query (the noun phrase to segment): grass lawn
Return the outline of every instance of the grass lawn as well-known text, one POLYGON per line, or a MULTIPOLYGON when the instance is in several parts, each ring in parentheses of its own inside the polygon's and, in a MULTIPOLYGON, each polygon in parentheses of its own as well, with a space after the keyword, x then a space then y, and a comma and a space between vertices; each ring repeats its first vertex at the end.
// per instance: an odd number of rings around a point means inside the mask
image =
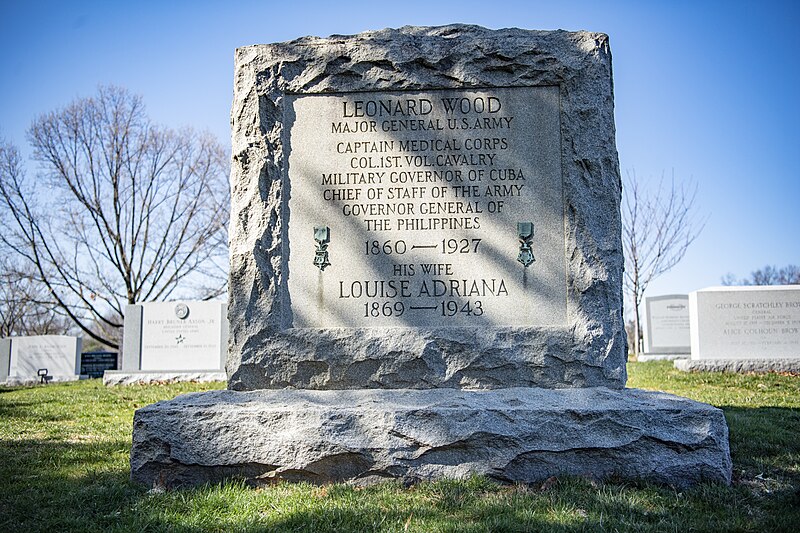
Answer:
POLYGON ((168 493, 154 493, 128 482, 132 419, 135 408, 185 392, 225 387, 223 383, 105 388, 99 380, 23 388, 0 388, 0 531, 25 533, 32 531, 414 531, 418 532, 449 531, 800 531, 800 377, 775 375, 687 374, 673 370, 670 362, 629 363, 629 386, 667 391, 722 407, 729 425, 735 481, 732 487, 707 484, 683 491, 641 483, 597 483, 582 479, 561 479, 534 486, 502 486, 481 478, 420 484, 406 489, 392 482, 365 489, 341 485, 318 487, 305 484, 283 484, 252 490, 236 482, 168 493))

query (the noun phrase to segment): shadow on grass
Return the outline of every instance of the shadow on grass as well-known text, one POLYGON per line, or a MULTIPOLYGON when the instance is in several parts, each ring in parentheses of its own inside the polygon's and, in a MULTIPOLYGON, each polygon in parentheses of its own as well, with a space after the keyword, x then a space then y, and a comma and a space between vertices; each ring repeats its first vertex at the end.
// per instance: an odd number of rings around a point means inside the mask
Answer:
POLYGON ((109 525, 121 507, 133 501, 145 491, 128 483, 127 459, 130 444, 122 441, 82 442, 25 439, 0 441, 0 479, 4 480, 0 487, 0 531, 11 531, 15 529, 60 531, 85 529, 87 525, 95 525, 99 530, 105 525, 109 525))
MULTIPOLYGON (((3 401, 0 405, 0 420, 14 419, 21 420, 32 420, 32 413, 39 405, 32 401, 15 400, 12 402, 3 401)), ((36 412, 34 418, 39 422, 54 422, 67 420, 72 418, 72 415, 68 413, 48 413, 36 412)))
POLYGON ((738 500, 727 494, 729 488, 706 484, 704 502, 710 497, 715 501, 706 507, 717 507, 716 513, 697 513, 681 499, 694 497, 691 492, 683 495, 669 488, 618 483, 596 484, 586 480, 570 478, 557 481, 544 488, 540 486, 501 486, 479 477, 464 481, 444 481, 419 485, 397 496, 398 503, 391 507, 391 494, 376 503, 369 491, 358 492, 350 487, 340 486, 330 505, 300 509, 276 517, 268 522, 269 530, 280 531, 405 531, 438 531, 446 532, 521 531, 661 531, 678 529, 725 530, 740 529, 747 519, 731 505, 718 505, 724 501, 738 500), (361 503, 349 507, 346 502, 355 500, 362 494, 361 503))
POLYGON ((735 465, 766 464, 775 463, 776 467, 782 464, 788 467, 787 472, 797 472, 798 466, 796 462, 800 455, 800 409, 771 407, 750 408, 734 407, 722 407, 729 429, 732 459, 735 465))
POLYGON ((763 509, 769 513, 792 516, 795 524, 800 526, 800 409, 792 408, 764 407, 757 408, 723 407, 729 427, 731 455, 733 462, 733 476, 734 484, 748 488, 754 495, 762 500, 763 509))
POLYGON ((36 387, 32 385, 23 386, 17 385, 10 386, 12 385, 4 385, 0 387, 0 394, 19 391, 22 390, 28 390, 36 387))

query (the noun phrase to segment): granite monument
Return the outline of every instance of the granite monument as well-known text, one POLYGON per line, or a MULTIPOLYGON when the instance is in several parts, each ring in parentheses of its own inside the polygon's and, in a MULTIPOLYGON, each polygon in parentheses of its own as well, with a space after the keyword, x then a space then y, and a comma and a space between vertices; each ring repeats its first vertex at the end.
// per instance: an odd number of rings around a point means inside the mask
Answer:
POLYGON ((607 35, 590 32, 491 30, 475 26, 454 25, 441 27, 411 27, 239 48, 236 52, 232 129, 232 192, 229 301, 230 339, 227 366, 229 390, 187 395, 138 410, 134 422, 131 476, 136 482, 173 486, 239 476, 255 482, 279 479, 363 483, 385 479, 412 481, 480 474, 508 482, 534 482, 556 475, 618 476, 684 485, 705 480, 730 482, 731 468, 726 423, 720 409, 663 393, 625 389, 626 344, 622 309, 621 183, 615 143, 611 59, 607 35))

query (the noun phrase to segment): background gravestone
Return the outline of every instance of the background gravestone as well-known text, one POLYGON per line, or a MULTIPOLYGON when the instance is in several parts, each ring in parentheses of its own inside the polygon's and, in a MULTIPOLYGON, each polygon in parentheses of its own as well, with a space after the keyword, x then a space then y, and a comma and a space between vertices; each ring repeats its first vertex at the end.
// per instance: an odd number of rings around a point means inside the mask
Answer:
POLYGON ((690 293, 691 333, 691 359, 676 362, 675 367, 684 370, 737 371, 800 371, 800 285, 787 285, 780 286, 712 287, 690 293))
POLYGON ((23 383, 40 383, 39 371, 46 369, 48 374, 53 381, 67 381, 80 379, 80 358, 82 339, 78 337, 61 335, 40 335, 38 336, 21 336, 4 339, 0 349, 4 352, 0 357, 0 382, 5 382, 10 384, 23 383))
POLYGON ((645 327, 644 332, 645 352, 639 355, 638 361, 685 358, 690 355, 690 333, 689 300, 688 295, 664 295, 645 298, 645 327))
POLYGON ((102 378, 106 371, 118 370, 118 352, 104 351, 93 351, 91 352, 83 352, 81 355, 80 370, 80 374, 93 378, 102 378))
POLYGON ((232 119, 233 149, 229 303, 230 341, 228 390, 186 395, 139 410, 135 415, 131 467, 133 481, 168 485, 194 484, 234 475, 254 480, 290 479, 316 482, 432 479, 480 474, 508 482, 534 482, 557 474, 633 477, 683 485, 703 480, 731 481, 726 424, 719 409, 664 393, 624 390, 626 345, 622 317, 621 185, 614 135, 611 57, 605 34, 501 30, 455 25, 432 28, 411 27, 237 49, 232 119))
POLYGON ((121 366, 120 371, 106 371, 103 376, 105 385, 111 385, 157 381, 208 381, 225 379, 224 368, 227 349, 228 328, 225 303, 217 301, 173 301, 169 302, 150 302, 126 306, 121 366))

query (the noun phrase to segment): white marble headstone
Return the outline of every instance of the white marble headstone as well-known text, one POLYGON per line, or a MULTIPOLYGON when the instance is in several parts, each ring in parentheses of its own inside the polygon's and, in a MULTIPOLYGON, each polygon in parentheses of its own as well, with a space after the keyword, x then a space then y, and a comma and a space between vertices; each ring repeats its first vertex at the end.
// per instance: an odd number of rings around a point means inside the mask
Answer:
POLYGON ((666 356, 686 354, 690 354, 690 332, 689 299, 688 295, 665 295, 645 298, 645 326, 644 330, 645 354, 661 355, 666 356))
POLYGON ((691 331, 691 359, 765 359, 800 358, 800 285, 779 286, 713 287, 690 293, 691 331))
POLYGON ((220 353, 224 348, 223 343, 222 326, 224 307, 220 302, 186 301, 177 302, 150 302, 142 304, 141 343, 140 371, 208 370, 220 368, 220 353))
POLYGON ((64 377, 80 375, 80 353, 81 341, 79 337, 59 335, 43 335, 41 336, 20 336, 11 338, 11 352, 9 372, 9 376, 21 379, 38 379, 38 370, 47 369, 48 375, 64 377))

